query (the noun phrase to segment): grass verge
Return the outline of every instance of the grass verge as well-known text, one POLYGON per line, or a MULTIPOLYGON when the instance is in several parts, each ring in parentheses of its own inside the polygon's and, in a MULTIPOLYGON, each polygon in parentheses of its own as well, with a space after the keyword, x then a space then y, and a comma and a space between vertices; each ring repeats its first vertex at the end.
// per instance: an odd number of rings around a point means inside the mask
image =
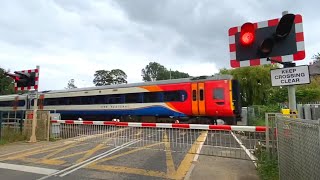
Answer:
POLYGON ((277 158, 275 158, 269 157, 268 159, 268 155, 266 152, 262 152, 259 156, 258 167, 257 166, 258 173, 261 179, 264 180, 278 180, 279 178, 279 174, 278 163, 277 158))
POLYGON ((10 143, 19 141, 23 141, 27 139, 26 136, 21 133, 18 129, 14 129, 9 127, 6 127, 2 129, 2 133, 1 133, 2 135, 0 141, 0 145, 2 145, 10 143))

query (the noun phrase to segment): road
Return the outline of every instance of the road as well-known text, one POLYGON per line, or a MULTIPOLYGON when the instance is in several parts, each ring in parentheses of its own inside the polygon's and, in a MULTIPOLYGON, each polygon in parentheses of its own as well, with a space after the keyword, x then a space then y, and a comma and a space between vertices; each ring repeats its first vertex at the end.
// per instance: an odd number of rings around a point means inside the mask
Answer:
MULTIPOLYGON (((207 155, 224 156, 238 156, 248 160, 248 157, 230 134, 216 133, 200 130, 159 129, 153 128, 120 128, 109 133, 108 138, 104 136, 98 137, 94 134, 89 135, 84 138, 76 138, 58 141, 40 148, 32 149, 17 153, 11 152, 9 155, 0 155, 0 174, 7 179, 181 179, 185 178, 193 165, 193 161, 198 158, 196 153, 207 155), (216 146, 214 149, 212 145, 216 146), (228 148, 221 148, 223 146, 228 148)), ((245 163, 253 163, 245 160, 245 163)))

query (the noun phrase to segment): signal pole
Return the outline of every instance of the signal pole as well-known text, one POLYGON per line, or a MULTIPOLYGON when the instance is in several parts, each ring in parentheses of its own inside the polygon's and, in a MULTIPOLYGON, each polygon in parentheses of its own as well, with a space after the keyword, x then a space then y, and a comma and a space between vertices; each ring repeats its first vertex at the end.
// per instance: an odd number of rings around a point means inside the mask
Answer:
MULTIPOLYGON (((30 139, 29 143, 30 142, 33 143, 37 141, 36 136, 37 119, 37 115, 38 103, 37 105, 38 99, 38 90, 33 91, 35 92, 30 92, 34 95, 33 93, 35 93, 34 104, 33 109, 33 113, 32 128, 32 133, 30 139)), ((38 69, 38 74, 39 72, 39 66, 36 66, 36 69, 38 69)))
MULTIPOLYGON (((295 85, 289 85, 288 88, 288 96, 289 104, 290 114, 296 113, 296 98, 295 85)), ((290 65, 288 64, 284 64, 284 68, 289 67, 295 67, 295 63, 291 63, 290 65)), ((282 14, 283 17, 286 14, 288 14, 288 11, 283 11, 282 14)))

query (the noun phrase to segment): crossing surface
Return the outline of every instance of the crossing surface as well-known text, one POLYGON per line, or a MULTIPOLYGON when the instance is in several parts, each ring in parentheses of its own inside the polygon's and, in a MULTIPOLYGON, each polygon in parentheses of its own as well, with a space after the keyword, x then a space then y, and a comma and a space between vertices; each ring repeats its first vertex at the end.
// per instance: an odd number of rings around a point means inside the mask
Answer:
MULTIPOLYGON (((34 179, 138 179, 182 179, 186 177, 200 154, 210 153, 225 156, 229 153, 240 154, 243 156, 248 156, 230 133, 218 133, 213 131, 199 130, 194 131, 179 129, 159 129, 137 128, 127 128, 123 127, 104 133, 92 133, 84 137, 80 136, 58 141, 46 146, 39 148, 28 150, 24 152, 12 153, 0 156, 0 168, 8 169, 9 173, 17 170, 35 174, 34 179), (216 144, 215 148, 209 147, 208 144, 216 144), (105 137, 106 133, 109 136, 105 137)), ((249 161, 243 160, 247 163, 253 163, 249 161)), ((20 179, 26 179, 23 175, 20 179)))

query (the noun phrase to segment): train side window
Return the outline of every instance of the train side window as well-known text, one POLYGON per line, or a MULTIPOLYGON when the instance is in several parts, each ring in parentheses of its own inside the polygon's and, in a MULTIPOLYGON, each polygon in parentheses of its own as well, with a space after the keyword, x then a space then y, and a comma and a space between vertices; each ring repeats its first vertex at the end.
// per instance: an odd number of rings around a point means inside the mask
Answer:
POLYGON ((13 105, 13 101, 0 101, 0 106, 4 107, 8 106, 12 106, 13 105))
POLYGON ((215 88, 213 91, 213 99, 218 100, 224 100, 224 89, 222 88, 215 88))
POLYGON ((114 95, 110 95, 108 98, 108 104, 120 104, 124 103, 124 99, 123 95, 116 94, 114 95))
POLYGON ((18 105, 18 106, 22 107, 20 106, 25 106, 25 101, 23 100, 19 100, 18 105))
MULTIPOLYGON (((66 105, 67 104, 66 101, 68 99, 62 98, 57 98, 57 102, 58 104, 56 105, 66 105)), ((38 100, 38 104, 39 106, 39 102, 38 100)))
POLYGON ((164 102, 170 102, 179 101, 181 100, 179 91, 166 91, 168 92, 163 92, 164 96, 164 102))
POLYGON ((193 101, 196 101, 197 97, 196 92, 196 90, 193 90, 192 93, 192 97, 193 101))
POLYGON ((148 93, 143 93, 143 102, 146 103, 150 103, 159 102, 160 100, 160 93, 156 92, 146 92, 148 93))
POLYGON ((200 101, 203 101, 204 99, 204 90, 202 89, 200 89, 200 101))
POLYGON ((139 103, 140 101, 140 94, 138 93, 128 93, 130 94, 125 94, 125 103, 139 103))
POLYGON ((81 98, 79 97, 70 97, 69 102, 70 105, 80 105, 81 103, 81 98))
POLYGON ((102 95, 98 96, 95 96, 94 99, 94 104, 107 104, 106 101, 106 96, 100 96, 102 95))
POLYGON ((90 96, 84 96, 82 97, 81 98, 81 103, 82 105, 93 104, 93 98, 90 96))

